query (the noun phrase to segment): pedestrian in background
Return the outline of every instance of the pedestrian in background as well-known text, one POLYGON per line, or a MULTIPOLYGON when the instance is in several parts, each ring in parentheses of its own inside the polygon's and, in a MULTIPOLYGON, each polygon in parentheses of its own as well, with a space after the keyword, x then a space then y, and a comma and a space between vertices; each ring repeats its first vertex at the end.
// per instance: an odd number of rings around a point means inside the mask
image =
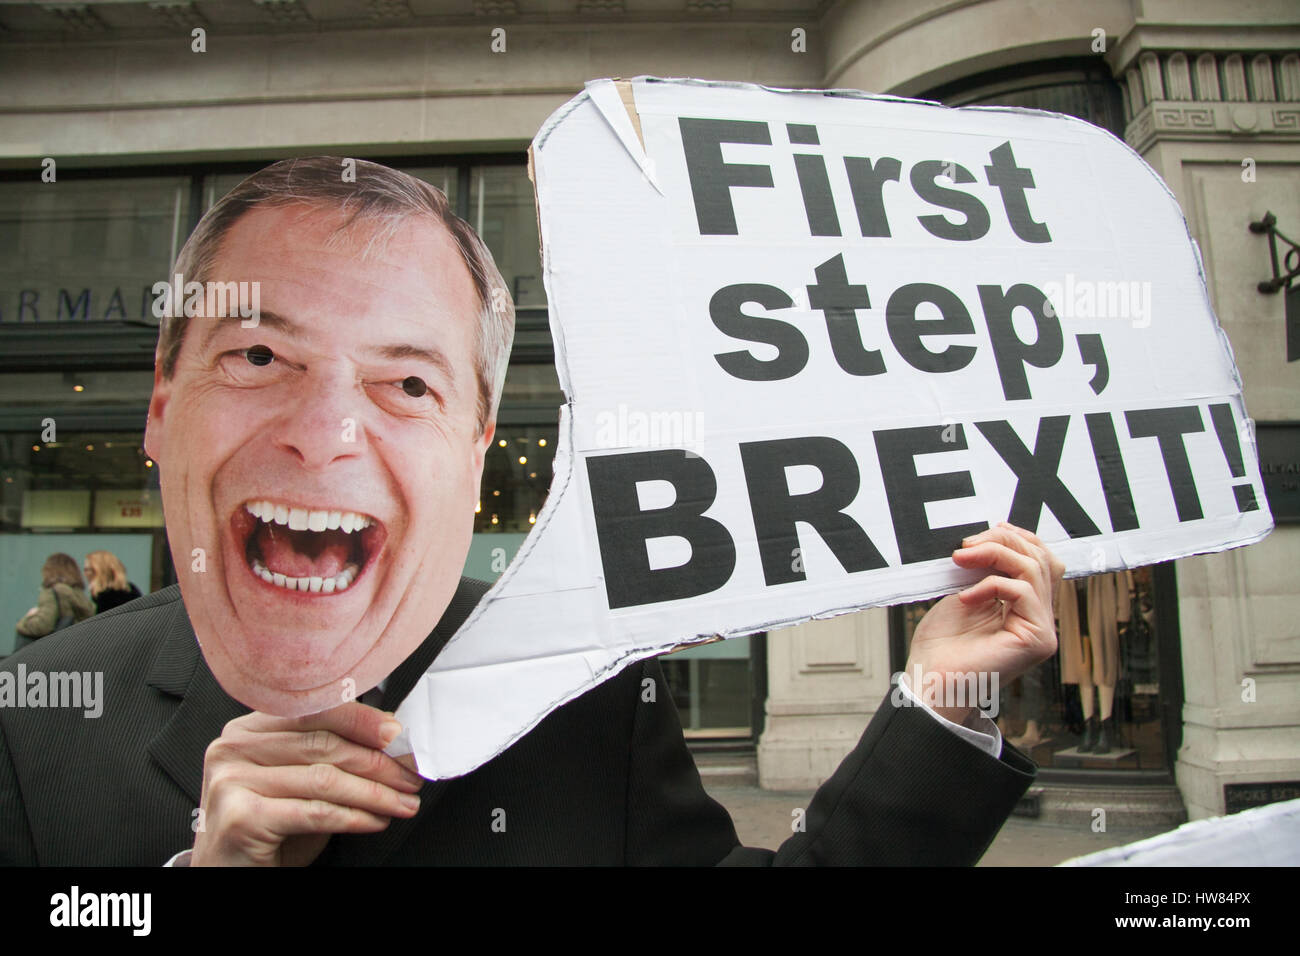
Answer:
POLYGON ((36 639, 90 617, 96 609, 85 590, 85 585, 75 560, 65 553, 53 553, 44 562, 41 573, 41 586, 37 606, 31 608, 16 625, 17 636, 15 652, 36 639))
POLYGON ((110 551, 98 550, 86 555, 83 567, 97 613, 102 613, 141 596, 140 590, 127 579, 127 572, 121 560, 110 551))

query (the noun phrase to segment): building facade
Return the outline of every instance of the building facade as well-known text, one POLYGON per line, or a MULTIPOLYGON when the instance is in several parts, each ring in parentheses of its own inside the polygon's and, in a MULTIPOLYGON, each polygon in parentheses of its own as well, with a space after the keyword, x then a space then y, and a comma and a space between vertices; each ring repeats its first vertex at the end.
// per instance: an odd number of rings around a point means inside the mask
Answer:
MULTIPOLYGON (((1273 277, 1266 213, 1282 234, 1300 235, 1300 16, 1286 0, 1262 0, 1244 9, 1207 0, 1042 0, 848 0, 184 0, 180 2, 16 3, 0 7, 0 264, 1 609, 15 618, 33 601, 40 563, 49 551, 115 550, 143 589, 173 581, 152 466, 141 446, 156 334, 150 295, 201 213, 252 169, 287 156, 325 154, 381 160, 439 185, 491 246, 519 308, 519 327, 494 450, 487 463, 470 573, 490 579, 504 570, 546 497, 561 394, 555 377, 525 148, 543 121, 593 77, 638 75, 689 76, 799 88, 848 88, 938 100, 950 105, 995 104, 1069 112, 1119 135, 1161 175, 1178 198, 1203 258, 1210 298, 1237 356, 1279 527, 1259 545, 1149 568, 1067 593, 1083 620, 1098 601, 1112 601, 1122 669, 1114 687, 1084 685, 1061 658, 1002 692, 1005 732, 1033 752, 1061 816, 1109 801, 1119 820, 1196 818, 1291 795, 1300 787, 1300 531, 1294 523, 1300 439, 1300 362, 1287 361, 1286 292, 1262 293, 1257 284, 1273 277), (1108 749, 1087 746, 1088 716, 1110 717, 1108 749)), ((820 784, 852 746, 903 664, 917 607, 872 610, 763 637, 691 649, 664 659, 684 724, 702 751, 754 756, 763 787, 798 790, 820 784)))

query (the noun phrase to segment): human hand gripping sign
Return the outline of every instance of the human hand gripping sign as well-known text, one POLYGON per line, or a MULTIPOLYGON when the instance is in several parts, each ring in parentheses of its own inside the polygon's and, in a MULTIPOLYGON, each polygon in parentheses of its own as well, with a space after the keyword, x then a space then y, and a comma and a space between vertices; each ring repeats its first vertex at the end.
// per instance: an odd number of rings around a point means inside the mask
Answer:
POLYGON ((958 724, 966 724, 974 708, 943 699, 937 689, 956 686, 962 675, 998 675, 994 687, 1009 683, 1051 656, 1056 651, 1057 641, 1052 601, 1065 567, 1037 535, 1003 521, 988 530, 965 539, 952 558, 962 569, 986 569, 991 573, 969 588, 943 598, 926 613, 914 632, 905 675, 934 675, 938 680, 911 681, 913 692, 942 716, 958 724))
POLYGON ((351 701, 331 710, 300 718, 281 718, 255 712, 230 722, 206 751, 201 801, 203 825, 198 829, 189 865, 302 866, 316 860, 334 833, 375 833, 384 830, 394 817, 413 817, 420 807, 419 792, 424 779, 382 751, 401 730, 391 714, 351 701))

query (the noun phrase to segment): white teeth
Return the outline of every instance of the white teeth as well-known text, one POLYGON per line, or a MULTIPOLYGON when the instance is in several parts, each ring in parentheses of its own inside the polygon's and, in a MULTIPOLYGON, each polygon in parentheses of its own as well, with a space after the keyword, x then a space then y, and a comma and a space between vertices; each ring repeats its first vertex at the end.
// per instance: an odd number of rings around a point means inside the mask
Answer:
POLYGON ((359 574, 359 570, 355 564, 348 564, 342 572, 335 576, 326 578, 320 576, 302 577, 288 577, 281 573, 269 571, 259 560, 254 559, 250 565, 253 573, 267 582, 290 591, 294 591, 329 594, 346 590, 359 574))
POLYGON ((347 533, 362 530, 374 524, 374 519, 354 512, 292 508, 267 501, 246 502, 245 510, 263 522, 287 525, 290 530, 309 530, 315 532, 340 529, 347 533))
MULTIPOLYGON (((291 507, 264 500, 245 503, 245 510, 260 521, 287 526, 290 530, 320 532, 339 529, 349 534, 369 527, 375 522, 371 518, 354 512, 322 510, 291 507)), ((257 558, 250 563, 253 573, 267 582, 290 591, 330 594, 347 590, 359 574, 359 567, 350 563, 338 574, 327 578, 322 576, 290 577, 268 569, 257 558)))

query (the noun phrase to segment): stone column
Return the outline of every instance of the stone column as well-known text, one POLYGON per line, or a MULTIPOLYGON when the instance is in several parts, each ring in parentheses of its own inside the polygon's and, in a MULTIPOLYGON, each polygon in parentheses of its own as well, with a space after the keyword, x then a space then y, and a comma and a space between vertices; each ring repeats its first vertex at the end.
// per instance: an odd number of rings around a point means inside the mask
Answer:
POLYGON ((768 692, 765 730, 760 739, 757 755, 760 787, 781 791, 814 789, 827 779, 857 742, 872 714, 884 699, 890 688, 888 610, 876 608, 775 632, 768 643, 768 692))
MULTIPOLYGON (((1204 29, 1189 37, 1180 51, 1175 28, 1136 27, 1116 49, 1110 65, 1124 87, 1128 124, 1125 138, 1160 174, 1179 201, 1201 253, 1211 302, 1233 349, 1243 382, 1247 411, 1256 422, 1300 420, 1300 363, 1286 363, 1282 295, 1262 295, 1255 286, 1272 275, 1266 238, 1249 232, 1247 224, 1273 212, 1283 233, 1300 236, 1300 56, 1300 23, 1218 31, 1216 49, 1204 50, 1204 29)), ((1225 785, 1300 781, 1300 598, 1295 569, 1300 563, 1300 526, 1283 525, 1261 542, 1242 549, 1183 560, 1176 567, 1184 686, 1183 737, 1174 772, 1191 820, 1225 812, 1225 785)))

